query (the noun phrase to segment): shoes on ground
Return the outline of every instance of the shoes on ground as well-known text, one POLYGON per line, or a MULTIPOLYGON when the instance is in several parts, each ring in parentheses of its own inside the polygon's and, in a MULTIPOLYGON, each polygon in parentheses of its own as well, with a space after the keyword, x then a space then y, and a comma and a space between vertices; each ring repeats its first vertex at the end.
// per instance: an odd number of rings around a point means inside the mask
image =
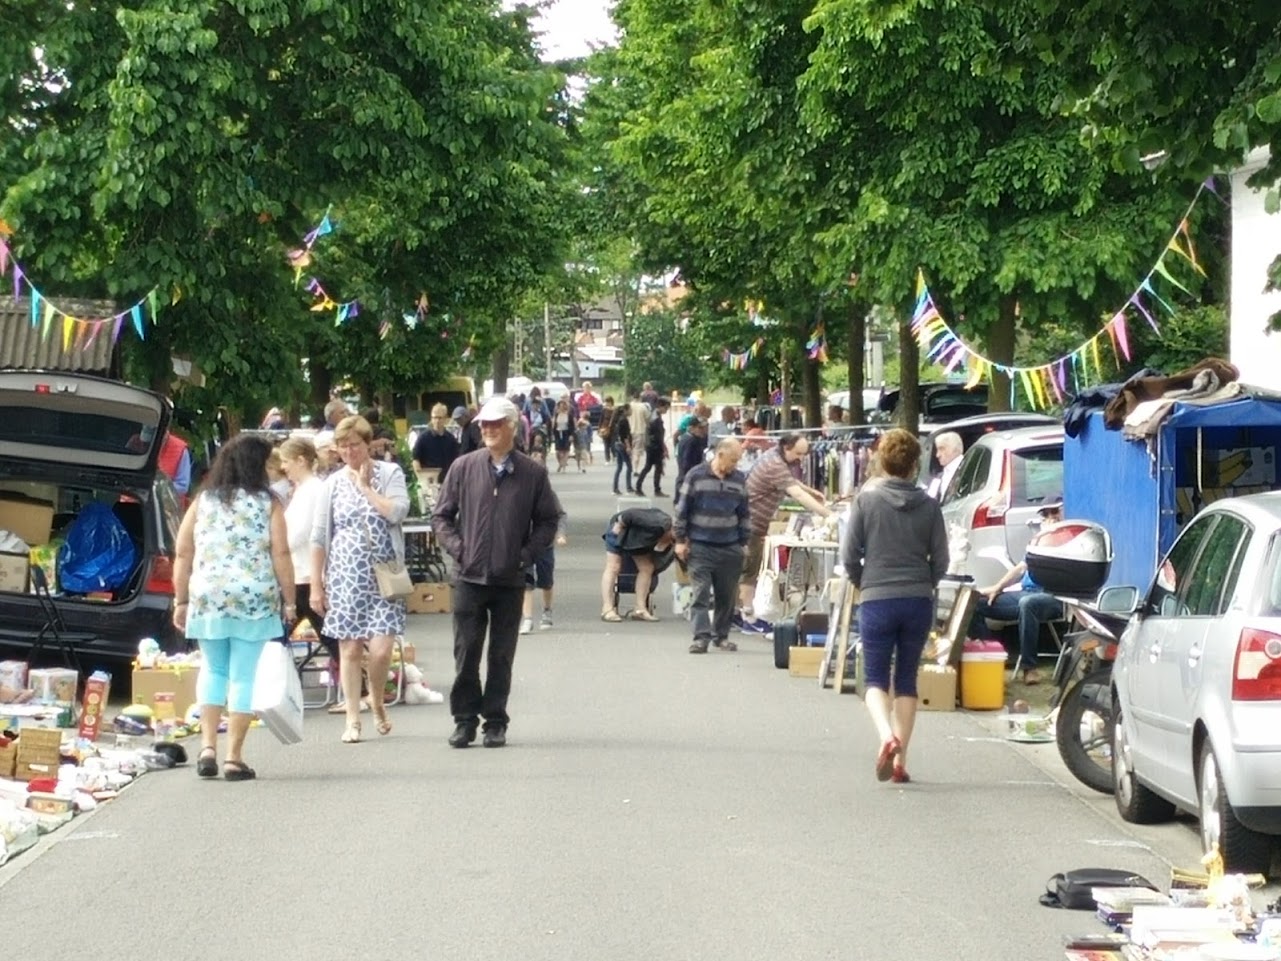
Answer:
POLYGON ((541 616, 539 627, 539 631, 545 631, 553 628, 553 620, 551 610, 544 610, 541 616))
POLYGON ((523 635, 531 633, 533 628, 533 623, 532 618, 526 617, 521 619, 519 633, 523 635))
POLYGON ((742 631, 746 623, 741 613, 736 610, 731 617, 731 626, 742 631))
POLYGON ((742 633, 759 635, 770 634, 773 630, 773 625, 766 621, 757 618, 751 621, 742 621, 739 628, 742 633))
POLYGON ((734 652, 738 650, 737 645, 734 641, 725 638, 723 639, 717 639, 714 643, 715 646, 720 649, 729 652, 734 652))
POLYGON ((486 748, 499 748, 505 746, 506 742, 506 726, 492 726, 484 731, 482 744, 486 748))
POLYGON ((707 653, 709 645, 708 639, 696 639, 691 644, 689 648, 689 653, 694 654, 702 654, 707 653))
POLYGON ((911 778, 905 768, 899 765, 895 765, 892 770, 890 780, 894 783, 898 784, 911 783, 911 778))
POLYGON ((465 723, 457 723, 454 731, 448 739, 450 746, 456 748, 465 748, 475 741, 477 732, 476 725, 465 723))

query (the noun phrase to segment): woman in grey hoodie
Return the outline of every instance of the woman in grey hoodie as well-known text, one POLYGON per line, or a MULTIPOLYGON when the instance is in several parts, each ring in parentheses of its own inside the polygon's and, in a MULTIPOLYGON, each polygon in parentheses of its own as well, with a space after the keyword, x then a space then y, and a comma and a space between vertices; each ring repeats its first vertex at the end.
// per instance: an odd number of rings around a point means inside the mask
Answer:
POLYGON ((842 561, 849 580, 860 590, 859 621, 867 689, 865 702, 882 743, 876 761, 877 779, 907 783, 906 756, 917 710, 917 671, 934 615, 933 594, 949 563, 946 531, 939 504, 915 483, 921 452, 919 441, 911 432, 895 427, 880 438, 877 458, 883 475, 868 482, 854 500, 842 561))

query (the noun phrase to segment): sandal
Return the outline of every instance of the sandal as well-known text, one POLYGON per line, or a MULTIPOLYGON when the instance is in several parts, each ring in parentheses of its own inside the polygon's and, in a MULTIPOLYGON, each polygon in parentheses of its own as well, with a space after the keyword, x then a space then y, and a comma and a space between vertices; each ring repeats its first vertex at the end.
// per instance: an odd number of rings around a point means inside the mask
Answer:
POLYGON ((905 767, 895 764, 893 767, 890 779, 893 783, 899 784, 910 783, 911 781, 910 775, 906 772, 905 767))
POLYGON ((196 766, 196 772, 200 778, 213 778, 218 776, 218 764, 216 758, 216 749, 211 747, 206 747, 201 749, 196 766))
MULTIPOLYGON (((333 715, 340 715, 346 713, 346 702, 338 702, 327 707, 327 713, 333 715)), ((369 703, 366 698, 362 698, 360 709, 361 713, 366 713, 369 709, 369 703)))
POLYGON ((350 744, 359 742, 361 738, 361 725, 358 721, 357 723, 348 723, 341 737, 341 742, 350 744))
POLYGON ((601 614, 601 620, 608 622, 615 623, 624 621, 624 619, 617 611, 612 609, 601 614))
POLYGON ((250 767, 242 762, 230 761, 225 761, 223 767, 223 776, 226 781, 241 781, 252 780, 256 778, 256 772, 250 767))
POLYGON ((376 729, 379 736, 384 736, 390 733, 392 729, 392 723, 387 716, 385 704, 373 708, 376 729))
POLYGON ((629 613, 628 618, 635 621, 652 622, 658 622, 660 619, 647 610, 641 609, 635 609, 629 613))
POLYGON ((882 744, 876 760, 875 769, 877 780, 883 782, 891 778, 895 760, 901 748, 901 743, 897 737, 892 736, 882 744))

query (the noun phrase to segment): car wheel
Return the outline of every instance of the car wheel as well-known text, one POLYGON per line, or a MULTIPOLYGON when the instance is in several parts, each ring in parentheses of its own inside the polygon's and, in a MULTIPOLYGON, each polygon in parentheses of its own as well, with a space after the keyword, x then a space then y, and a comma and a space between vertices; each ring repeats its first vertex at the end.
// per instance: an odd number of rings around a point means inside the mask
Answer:
POLYGON ((1157 823, 1171 819, 1175 815, 1176 806, 1140 783, 1134 773, 1132 754, 1125 731, 1121 709, 1114 691, 1113 696, 1114 705, 1112 769, 1115 800, 1118 811, 1123 820, 1131 823, 1146 824, 1157 823))
POLYGON ((774 658, 775 667, 779 669, 788 669, 790 662, 790 647, 797 643, 799 635, 795 619, 786 619, 775 622, 773 636, 774 658))
POLYGON ((1109 684, 1112 671, 1109 665, 1092 672, 1075 684, 1063 698, 1055 725, 1056 741, 1063 761, 1071 773, 1086 786, 1103 794, 1114 793, 1111 757, 1112 698, 1109 684))
POLYGON ((1245 827, 1237 819, 1227 796, 1213 749, 1208 739, 1202 746, 1198 770, 1198 811, 1203 852, 1208 854, 1217 846, 1228 872, 1268 874, 1271 862, 1273 838, 1245 827))

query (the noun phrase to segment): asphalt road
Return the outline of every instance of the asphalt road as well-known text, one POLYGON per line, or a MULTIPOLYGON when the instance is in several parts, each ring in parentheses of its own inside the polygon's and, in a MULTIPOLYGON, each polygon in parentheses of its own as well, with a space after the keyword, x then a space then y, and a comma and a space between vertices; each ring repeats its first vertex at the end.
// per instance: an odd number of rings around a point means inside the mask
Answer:
MULTIPOLYGON (((0 871, 8 944, 29 961, 68 958, 74 950, 106 957, 230 959, 610 959, 941 958, 995 961, 1059 957, 1062 934, 1100 929, 1089 914, 1043 909, 1036 900, 1053 873, 1079 867, 1124 867, 1165 885, 1171 865, 1196 865, 1197 839, 1189 821, 1137 830, 1120 822, 1109 799, 1078 788, 1058 762, 1054 746, 1006 743, 991 714, 923 713, 912 750, 912 785, 877 784, 872 771, 876 739, 861 702, 774 669, 767 640, 743 637, 740 652, 690 656, 687 622, 672 617, 667 579, 660 593, 661 624, 599 622, 600 533, 614 501, 600 463, 587 473, 553 477, 570 515, 570 546, 559 551, 556 629, 523 637, 516 661, 508 748, 452 750, 445 743, 452 726, 446 706, 396 707, 391 736, 340 745, 341 718, 309 712, 305 744, 282 748, 263 730, 252 732, 246 756, 260 771, 256 783, 199 782, 191 767, 148 775, 113 803, 59 831, 0 871)), ((447 689, 451 671, 449 617, 411 617, 410 634, 433 687, 447 689)))

